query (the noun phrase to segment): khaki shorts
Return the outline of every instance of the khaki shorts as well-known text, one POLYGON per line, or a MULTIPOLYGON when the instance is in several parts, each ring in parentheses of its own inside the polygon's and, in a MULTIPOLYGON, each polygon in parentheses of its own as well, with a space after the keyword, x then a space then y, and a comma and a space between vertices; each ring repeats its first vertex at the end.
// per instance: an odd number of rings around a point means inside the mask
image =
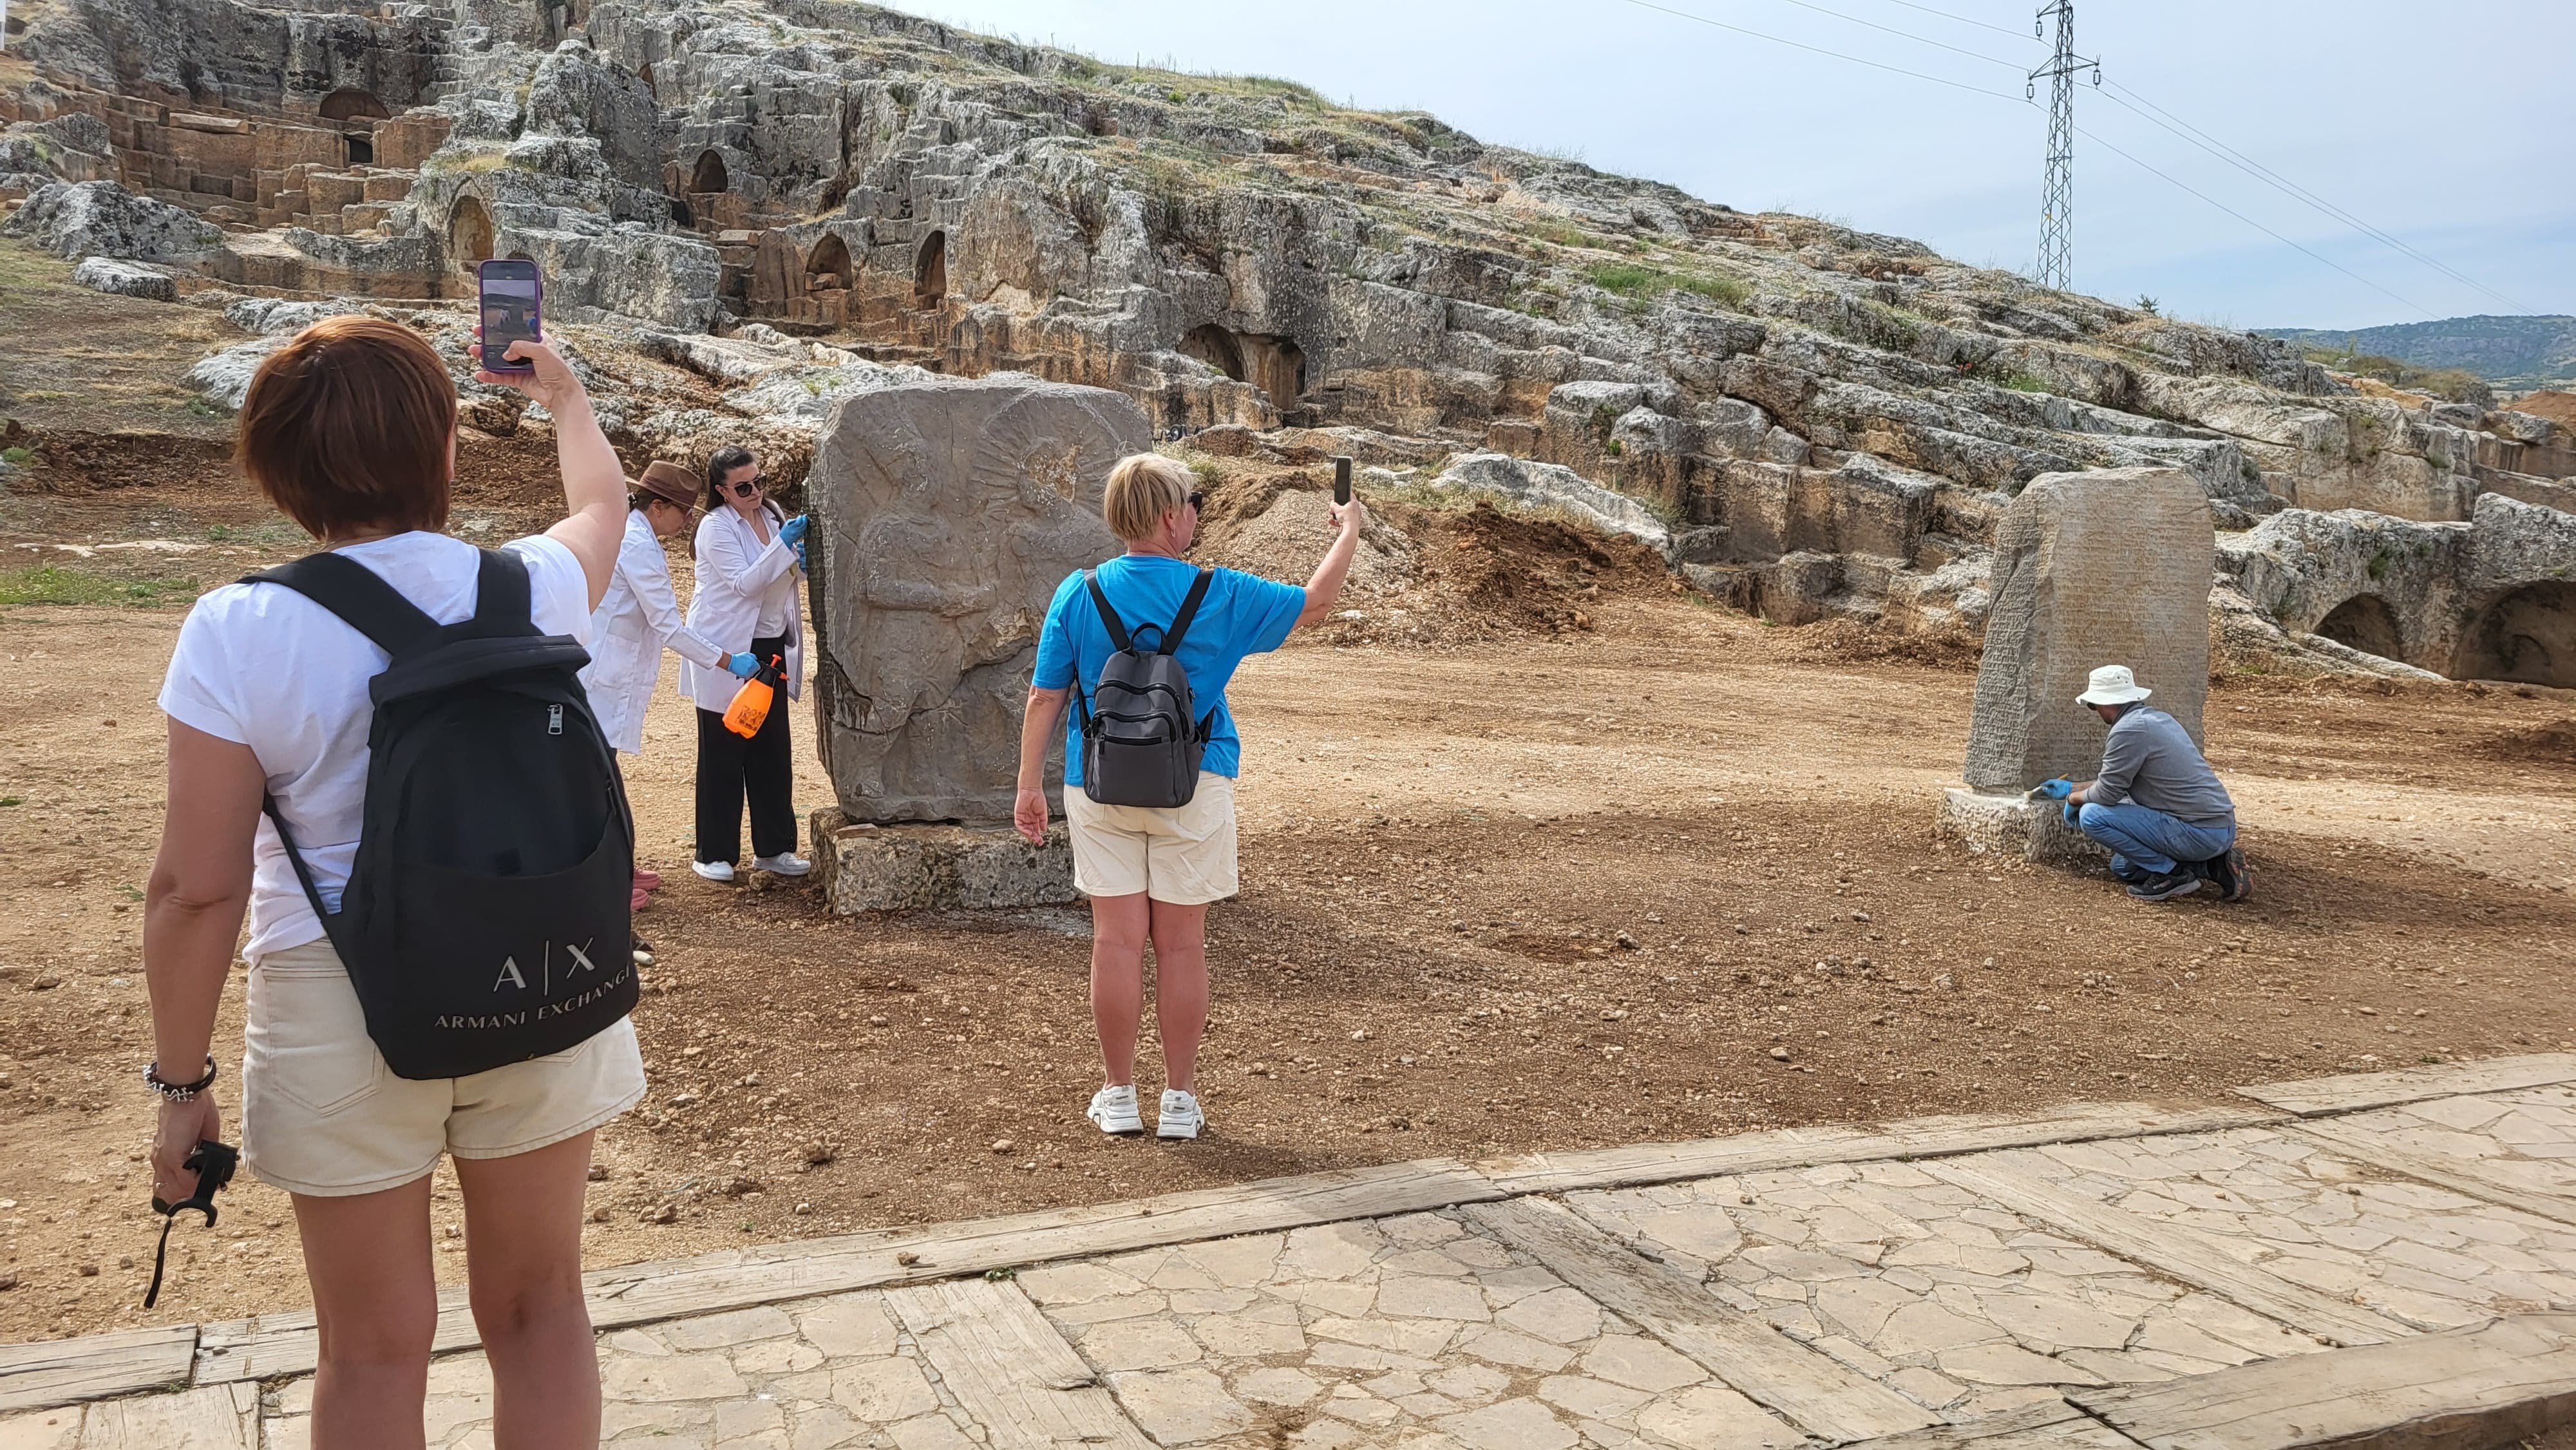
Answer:
POLYGON ((1067 788, 1064 798, 1078 891, 1094 897, 1110 897, 1146 893, 1153 899, 1177 905, 1203 904, 1235 895, 1238 889, 1236 816, 1233 778, 1202 772, 1190 803, 1170 810, 1093 803, 1079 788, 1067 788))
POLYGON ((249 974, 242 1119, 244 1161, 258 1178, 293 1193, 347 1197, 401 1186, 431 1172, 443 1150, 459 1158, 500 1158, 533 1151, 595 1129, 639 1101, 646 1084, 632 1021, 624 1019, 568 1051, 453 1079, 410 1080, 392 1075, 367 1033, 357 993, 327 939, 262 955, 249 974))

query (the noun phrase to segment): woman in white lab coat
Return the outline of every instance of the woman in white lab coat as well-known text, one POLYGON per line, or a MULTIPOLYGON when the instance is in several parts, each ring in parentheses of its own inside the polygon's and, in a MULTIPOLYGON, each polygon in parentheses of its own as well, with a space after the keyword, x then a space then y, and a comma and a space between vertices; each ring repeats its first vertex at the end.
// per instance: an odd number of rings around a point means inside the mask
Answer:
MULTIPOLYGON (((581 679, 604 735, 615 750, 640 755, 644 715, 659 674, 661 653, 666 646, 686 661, 746 678, 755 667, 748 652, 729 657, 683 623, 660 540, 685 529, 695 516, 696 486, 687 469, 658 460, 648 465, 641 479, 630 480, 629 510, 614 573, 591 621, 591 664, 581 671, 581 679)), ((635 872, 634 905, 639 910, 661 878, 639 866, 635 872)))
MULTIPOLYGON (((761 665, 783 659, 782 690, 790 700, 800 697, 803 655, 800 590, 806 517, 787 518, 768 498, 757 459, 742 447, 719 449, 707 466, 707 511, 695 534, 696 585, 686 623, 698 636, 729 655, 748 653, 761 665)), ((679 687, 698 707, 695 872, 710 881, 732 881, 737 873, 744 806, 748 797, 754 867, 782 875, 802 876, 811 863, 796 854, 797 827, 792 800, 792 758, 785 702, 774 703, 757 735, 745 740, 722 722, 738 684, 731 672, 683 660, 679 687)))

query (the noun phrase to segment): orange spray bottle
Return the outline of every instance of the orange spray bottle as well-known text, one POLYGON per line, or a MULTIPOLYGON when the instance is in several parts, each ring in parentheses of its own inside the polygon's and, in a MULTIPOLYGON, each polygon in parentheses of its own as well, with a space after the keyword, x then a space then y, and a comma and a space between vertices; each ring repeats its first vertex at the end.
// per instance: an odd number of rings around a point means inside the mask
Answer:
POLYGON ((773 655, 769 662, 760 666, 752 677, 741 685, 724 714, 723 722, 730 731, 746 738, 756 737, 772 707, 777 689, 783 684, 783 658, 773 655))

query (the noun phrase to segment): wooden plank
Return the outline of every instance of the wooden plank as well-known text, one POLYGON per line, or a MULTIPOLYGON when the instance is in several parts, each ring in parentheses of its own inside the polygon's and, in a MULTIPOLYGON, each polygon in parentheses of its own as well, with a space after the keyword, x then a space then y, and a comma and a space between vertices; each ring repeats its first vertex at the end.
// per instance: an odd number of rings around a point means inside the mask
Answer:
POLYGON ((176 1394, 142 1396, 101 1401, 85 1405, 77 1450, 258 1450, 258 1386, 245 1384, 192 1389, 176 1394))
POLYGON ((2515 1090, 2576 1081, 2576 1053, 2547 1053, 2421 1066, 2376 1073, 2345 1075, 2253 1085, 2236 1090, 2242 1095, 2303 1117, 2350 1112, 2467 1094, 2515 1090))
MULTIPOLYGON (((1474 1171, 1450 1159, 1433 1159, 1283 1178, 1134 1200, 820 1239, 680 1261, 642 1263, 590 1272, 584 1279, 593 1324, 608 1329, 874 1287, 927 1282, 1003 1268, 1223 1237, 1419 1211, 1496 1198, 1501 1193, 1474 1171)), ((197 1361, 198 1384, 310 1372, 318 1348, 309 1311, 204 1326, 197 1361)), ((461 1290, 442 1295, 435 1353, 467 1348, 479 1342, 461 1290)))
POLYGON ((894 1289, 885 1296, 938 1372, 943 1384, 987 1431, 992 1450, 1056 1450, 1065 1446, 1105 1446, 1115 1450, 1156 1450, 1155 1444, 1124 1416, 1112 1394, 1015 1284, 964 1280, 894 1289))
POLYGON ((1941 1157, 2005 1148, 2097 1139, 2260 1126, 2281 1121, 2279 1112, 2228 1105, 2173 1109, 2138 1103, 2074 1104, 2035 1113, 1944 1115, 1872 1125, 1826 1125, 1775 1130, 1716 1139, 1519 1156, 1482 1162, 1477 1167, 1506 1194, 1550 1193, 1637 1186, 1715 1176, 1853 1162, 1941 1157))
POLYGON ((40 1408, 187 1383, 198 1332, 196 1325, 171 1325, 120 1331, 72 1339, 0 1345, 0 1411, 40 1408))
POLYGON ((2505 1205, 2565 1224, 2576 1225, 2576 1199, 2537 1191, 2493 1177, 2474 1159, 2435 1154, 2400 1146, 2345 1120, 2317 1119, 2283 1130, 2286 1135, 2304 1138, 2334 1153, 2470 1197, 2505 1205))
POLYGON ((2062 1400, 2051 1400, 1951 1424, 1938 1425, 1852 1444, 1844 1450, 2067 1450, 2140 1450, 2139 1443, 2062 1400))
POLYGON ((2296 1446, 2367 1446, 2374 1450, 2460 1450, 2508 1444, 2576 1419, 2576 1315, 2553 1313, 2518 1316, 2396 1343, 2301 1355, 2143 1386, 2069 1391, 2066 1397, 2155 1450, 2266 1450, 2296 1446))
POLYGON ((2143 1265, 2337 1345, 2370 1345, 2409 1336, 2415 1331, 2394 1320, 2243 1263, 2205 1233, 2128 1212, 2053 1184, 2041 1171, 2047 1160, 2031 1150, 2012 1150, 1971 1160, 1927 1164, 1925 1170, 2000 1206, 2049 1225, 2117 1256, 2143 1265))
POLYGON ((1940 1417, 1841 1363, 1800 1346, 1761 1320, 1733 1309, 1687 1278, 1635 1254, 1566 1209, 1545 1199, 1521 1198, 1474 1206, 1467 1211, 1474 1220, 1599 1304, 1637 1324, 1742 1393, 1776 1411, 1807 1433, 1834 1442, 1891 1434, 1937 1423, 1940 1417))

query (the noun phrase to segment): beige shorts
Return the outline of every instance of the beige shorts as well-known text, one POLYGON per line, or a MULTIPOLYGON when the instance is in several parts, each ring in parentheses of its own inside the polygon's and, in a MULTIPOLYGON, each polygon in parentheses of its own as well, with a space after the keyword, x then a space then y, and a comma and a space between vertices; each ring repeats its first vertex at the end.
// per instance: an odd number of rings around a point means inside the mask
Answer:
POLYGON ((1079 788, 1067 788, 1064 798, 1078 891, 1097 898, 1147 893, 1152 899, 1178 905, 1204 904, 1235 895, 1238 889, 1236 816, 1233 778, 1202 772, 1190 803, 1170 810, 1093 803, 1079 788))
POLYGON ((244 1159, 256 1177, 293 1193, 346 1197, 397 1187, 431 1172, 443 1150, 459 1158, 500 1158, 533 1151, 595 1129, 639 1101, 646 1084, 632 1021, 622 1020, 568 1051, 459 1078, 414 1080, 393 1075, 367 1033, 356 991, 327 939, 262 955, 249 973, 242 1121, 244 1159))

